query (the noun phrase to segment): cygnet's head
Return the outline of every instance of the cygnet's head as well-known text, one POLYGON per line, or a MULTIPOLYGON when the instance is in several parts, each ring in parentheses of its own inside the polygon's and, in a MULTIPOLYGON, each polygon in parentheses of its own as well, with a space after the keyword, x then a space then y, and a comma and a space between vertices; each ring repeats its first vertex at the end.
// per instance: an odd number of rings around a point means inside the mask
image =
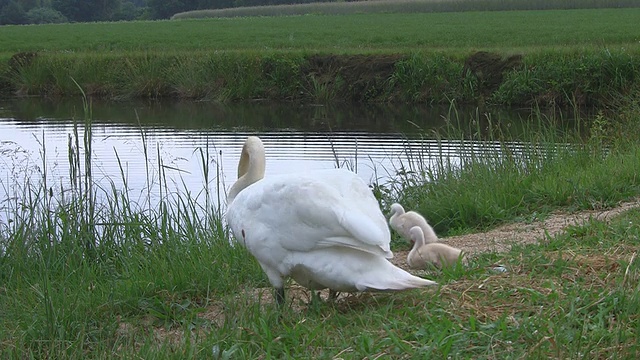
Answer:
POLYGON ((405 211, 403 207, 399 203, 395 203, 391 205, 391 215, 397 214, 399 215, 405 213, 405 211))

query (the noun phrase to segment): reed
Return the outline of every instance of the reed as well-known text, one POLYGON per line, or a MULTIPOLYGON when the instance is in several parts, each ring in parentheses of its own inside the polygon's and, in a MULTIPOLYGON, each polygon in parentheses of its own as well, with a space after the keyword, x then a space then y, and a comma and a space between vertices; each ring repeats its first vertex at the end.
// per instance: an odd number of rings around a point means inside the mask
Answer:
POLYGON ((636 100, 621 114, 601 113, 590 121, 583 120, 575 124, 576 128, 587 127, 587 139, 577 136, 575 130, 559 135, 552 125, 555 119, 533 111, 524 142, 514 141, 509 128, 498 119, 480 119, 470 126, 453 126, 446 130, 447 136, 439 139, 441 154, 415 152, 409 153, 410 163, 397 170, 401 179, 381 186, 386 187, 387 205, 400 198, 403 205, 423 213, 439 234, 446 235, 487 229, 506 222, 544 218, 550 212, 558 208, 576 210, 608 208, 623 200, 635 195, 640 184, 637 172, 640 167, 637 136, 621 136, 624 128, 637 128, 639 117, 635 108, 636 100), (442 152, 457 142, 461 144, 460 148, 469 150, 461 154, 458 162, 439 160, 431 163, 425 158, 451 159, 442 152), (470 140, 475 146, 469 146, 470 140))
MULTIPOLYGON (((91 104, 86 102, 84 126, 75 126, 69 139, 68 154, 70 169, 68 182, 54 183, 48 174, 46 138, 41 139, 42 171, 39 178, 30 178, 5 205, 9 221, 3 223, 0 238, 0 270, 3 286, 0 295, 3 311, 3 328, 0 332, 3 357, 22 357, 22 353, 32 357, 79 358, 88 354, 108 354, 132 340, 119 333, 120 318, 152 317, 171 324, 178 316, 195 316, 199 307, 206 303, 207 296, 220 296, 235 288, 237 283, 261 283, 262 275, 258 266, 252 262, 243 248, 231 246, 228 233, 223 224, 221 214, 207 191, 194 194, 185 188, 182 193, 167 193, 164 184, 164 164, 150 165, 148 197, 155 193, 160 193, 160 203, 155 207, 149 197, 140 203, 133 201, 126 186, 126 174, 121 166, 121 175, 125 188, 99 188, 93 181, 91 151, 91 104)), ((202 151, 202 169, 208 182, 210 158, 202 151)))

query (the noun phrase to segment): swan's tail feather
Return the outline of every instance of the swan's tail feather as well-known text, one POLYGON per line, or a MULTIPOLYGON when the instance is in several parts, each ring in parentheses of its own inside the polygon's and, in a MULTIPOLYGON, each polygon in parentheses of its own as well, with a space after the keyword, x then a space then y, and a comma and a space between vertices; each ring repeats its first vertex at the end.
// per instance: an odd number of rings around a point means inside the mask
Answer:
POLYGON ((437 285, 437 283, 433 281, 412 275, 405 271, 397 268, 398 272, 387 278, 372 280, 374 281, 363 281, 358 284, 359 291, 373 290, 374 291, 390 291, 405 290, 430 286, 437 285))

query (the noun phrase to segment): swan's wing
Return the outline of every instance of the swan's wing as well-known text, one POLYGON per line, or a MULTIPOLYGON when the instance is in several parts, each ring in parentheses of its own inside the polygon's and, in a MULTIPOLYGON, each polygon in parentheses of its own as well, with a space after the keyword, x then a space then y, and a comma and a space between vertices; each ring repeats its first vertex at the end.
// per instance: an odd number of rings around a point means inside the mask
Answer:
POLYGON ((384 218, 375 199, 366 185, 360 180, 363 190, 349 172, 339 171, 343 174, 331 174, 326 177, 320 172, 272 177, 251 185, 241 192, 228 209, 227 218, 237 238, 245 230, 244 238, 253 242, 257 242, 275 239, 282 248, 291 251, 305 251, 334 246, 344 246, 383 255, 387 257, 392 257, 389 247, 390 234, 384 218), (252 233, 246 233, 251 229, 252 233))

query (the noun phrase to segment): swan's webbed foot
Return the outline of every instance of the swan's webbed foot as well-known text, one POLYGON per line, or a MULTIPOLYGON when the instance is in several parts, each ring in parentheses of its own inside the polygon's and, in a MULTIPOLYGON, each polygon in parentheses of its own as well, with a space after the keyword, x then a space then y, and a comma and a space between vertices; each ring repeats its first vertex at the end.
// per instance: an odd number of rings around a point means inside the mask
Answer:
POLYGON ((340 293, 337 291, 330 289, 329 288, 329 293, 328 300, 332 302, 335 302, 337 299, 340 293))
POLYGON ((284 287, 280 288, 275 288, 275 300, 279 308, 281 308, 284 306, 285 300, 285 296, 284 287))

